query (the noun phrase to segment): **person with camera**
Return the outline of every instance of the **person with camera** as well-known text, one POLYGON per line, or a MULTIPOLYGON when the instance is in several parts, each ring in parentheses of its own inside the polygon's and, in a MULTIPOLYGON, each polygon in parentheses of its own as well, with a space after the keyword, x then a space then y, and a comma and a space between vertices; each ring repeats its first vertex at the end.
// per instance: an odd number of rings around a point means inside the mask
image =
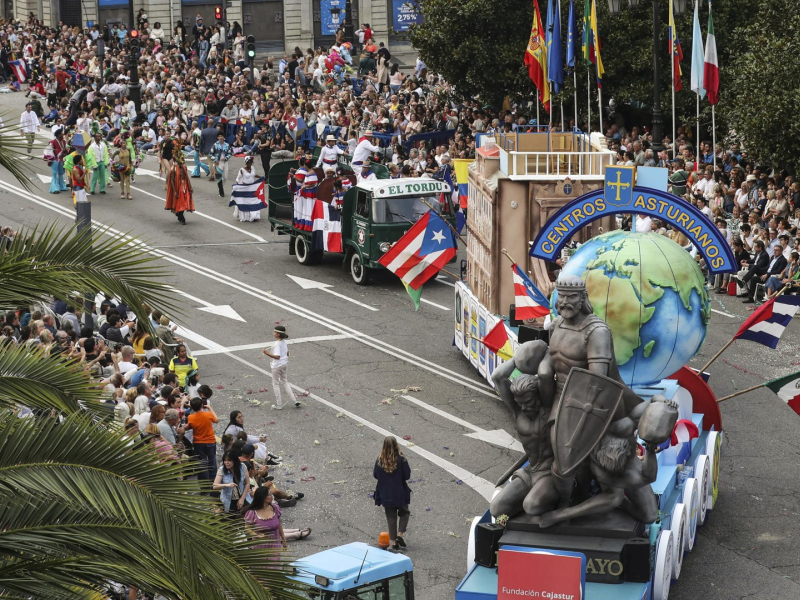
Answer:
POLYGON ((210 404, 199 398, 194 398, 189 402, 192 412, 187 418, 186 430, 192 430, 192 445, 194 454, 204 467, 198 475, 199 479, 213 481, 217 472, 216 451, 216 440, 213 425, 218 422, 217 416, 210 404))

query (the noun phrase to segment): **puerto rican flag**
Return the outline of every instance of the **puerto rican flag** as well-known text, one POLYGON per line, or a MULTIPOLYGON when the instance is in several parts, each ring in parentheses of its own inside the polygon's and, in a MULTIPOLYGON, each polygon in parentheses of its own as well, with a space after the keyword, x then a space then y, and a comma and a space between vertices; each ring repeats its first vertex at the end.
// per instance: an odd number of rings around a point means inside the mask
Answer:
POLYGON ((770 389, 792 408, 796 413, 800 414, 800 371, 796 373, 772 380, 763 385, 770 389))
POLYGON ((26 81, 28 77, 28 66, 26 60, 18 60, 10 61, 8 63, 19 82, 22 83, 26 81))
POLYGON ((436 212, 430 210, 417 221, 377 262, 398 276, 408 286, 415 290, 420 289, 423 284, 438 273, 457 253, 455 239, 447 224, 436 212))
POLYGON ((322 250, 332 252, 343 252, 341 217, 340 211, 332 207, 330 204, 317 199, 312 210, 312 247, 316 250, 322 250))
POLYGON ((800 306, 800 296, 789 296, 781 295, 766 302, 747 319, 733 338, 750 340, 775 349, 783 333, 800 306))
POLYGON ((515 317, 519 320, 527 320, 546 316, 550 312, 549 301, 544 295, 527 276, 517 263, 513 263, 512 268, 514 285, 515 303, 515 317))
POLYGON ((232 191, 229 207, 236 206, 240 212, 249 212, 262 210, 267 207, 265 195, 265 181, 263 177, 257 179, 251 184, 233 184, 232 191))

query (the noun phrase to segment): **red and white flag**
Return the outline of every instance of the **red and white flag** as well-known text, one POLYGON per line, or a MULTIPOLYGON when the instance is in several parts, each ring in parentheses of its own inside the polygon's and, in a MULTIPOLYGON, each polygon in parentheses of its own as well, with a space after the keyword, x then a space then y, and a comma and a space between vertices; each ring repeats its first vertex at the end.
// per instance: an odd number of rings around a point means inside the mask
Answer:
POLYGON ((544 295, 527 276, 515 262, 512 267, 514 285, 515 303, 515 316, 517 320, 527 320, 546 316, 550 311, 549 302, 544 295))
POLYGON ((713 18, 711 10, 711 5, 709 2, 709 11, 708 26, 705 50, 704 63, 704 80, 703 84, 708 96, 709 103, 713 105, 717 104, 719 100, 719 68, 714 29, 713 18))
POLYGON ((340 211, 332 207, 330 204, 317 199, 312 210, 312 247, 317 250, 322 250, 332 252, 343 252, 341 217, 340 211))

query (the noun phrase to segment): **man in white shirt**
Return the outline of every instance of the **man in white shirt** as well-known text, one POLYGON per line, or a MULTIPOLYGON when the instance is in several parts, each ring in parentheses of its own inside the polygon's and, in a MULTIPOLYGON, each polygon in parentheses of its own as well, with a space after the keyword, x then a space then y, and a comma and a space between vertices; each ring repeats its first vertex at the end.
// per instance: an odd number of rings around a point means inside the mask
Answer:
POLYGON ((652 232, 652 220, 648 215, 644 214, 637 214, 635 224, 635 231, 638 233, 648 233, 652 232))
POLYGON ((328 134, 326 137, 326 145, 321 148, 318 160, 315 166, 319 168, 335 167, 338 162, 338 156, 344 154, 344 151, 336 145, 336 139, 334 135, 328 134))
POLYGON ((134 348, 131 346, 124 346, 121 350, 121 358, 118 364, 120 372, 123 375, 132 370, 137 370, 138 366, 134 363, 132 361, 134 357, 134 348))
POLYGON ((351 165, 352 170, 356 176, 360 176, 363 163, 368 160, 371 154, 375 152, 380 152, 380 147, 372 144, 371 139, 373 135, 372 129, 364 132, 353 154, 351 165))
POLYGON ((706 170, 703 177, 692 187, 692 192, 697 195, 702 195, 706 197, 707 187, 710 185, 713 192, 713 186, 715 183, 712 178, 713 171, 706 170))
POLYGON ((27 140, 27 145, 28 159, 32 159, 31 153, 36 134, 39 130, 40 123, 37 115, 33 112, 31 103, 27 103, 25 111, 21 114, 20 121, 20 131, 27 140))

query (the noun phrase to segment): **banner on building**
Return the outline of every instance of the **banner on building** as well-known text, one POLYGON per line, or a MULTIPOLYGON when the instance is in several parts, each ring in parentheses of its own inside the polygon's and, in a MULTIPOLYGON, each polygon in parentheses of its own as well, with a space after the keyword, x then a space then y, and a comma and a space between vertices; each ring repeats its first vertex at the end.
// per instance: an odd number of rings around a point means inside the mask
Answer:
POLYGON ((422 16, 417 3, 413 0, 392 0, 393 6, 393 29, 397 32, 404 32, 408 31, 411 25, 422 23, 422 16))
POLYGON ((331 36, 335 35, 337 29, 345 23, 346 13, 345 0, 320 0, 321 35, 326 36, 331 36))

